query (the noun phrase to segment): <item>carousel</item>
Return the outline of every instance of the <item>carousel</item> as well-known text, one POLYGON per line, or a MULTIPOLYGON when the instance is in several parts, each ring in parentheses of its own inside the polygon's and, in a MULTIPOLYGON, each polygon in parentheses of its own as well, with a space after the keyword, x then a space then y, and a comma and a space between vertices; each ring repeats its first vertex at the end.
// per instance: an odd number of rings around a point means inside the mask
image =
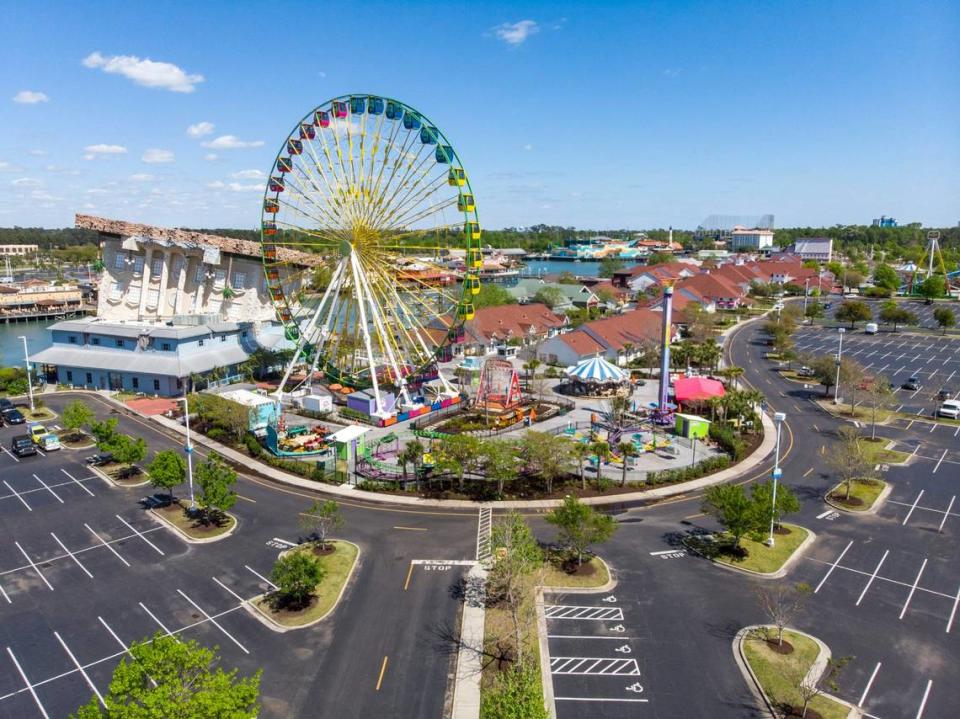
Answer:
POLYGON ((632 388, 629 372, 613 364, 601 357, 584 359, 577 364, 566 369, 567 381, 567 392, 572 395, 598 397, 629 396, 632 388))

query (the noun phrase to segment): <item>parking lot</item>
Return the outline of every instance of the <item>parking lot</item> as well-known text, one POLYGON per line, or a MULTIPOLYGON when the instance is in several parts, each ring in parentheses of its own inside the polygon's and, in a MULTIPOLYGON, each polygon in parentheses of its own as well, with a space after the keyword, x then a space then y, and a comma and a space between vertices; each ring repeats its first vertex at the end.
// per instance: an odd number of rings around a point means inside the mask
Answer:
MULTIPOLYGON (((931 335, 927 336, 886 333, 866 335, 861 326, 853 330, 847 329, 843 338, 843 356, 854 359, 871 375, 883 375, 889 378, 896 392, 891 408, 901 412, 922 416, 932 416, 939 403, 935 394, 942 388, 950 391, 952 398, 960 398, 960 339, 931 335), (920 381, 920 389, 908 390, 901 388, 907 379, 916 376, 920 381)), ((795 334, 796 350, 800 355, 836 355, 840 339, 836 329, 814 328, 802 328, 795 334)))
MULTIPOLYGON (((941 306, 951 307, 956 314, 960 314, 958 307, 955 303, 934 303, 927 305, 923 299, 899 301, 897 305, 917 315, 918 322, 915 327, 930 329, 941 329, 932 315, 934 310, 941 306)), ((834 296, 824 299, 831 304, 831 308, 826 311, 826 316, 835 321, 835 315, 844 299, 856 299, 860 298, 841 298, 834 296)), ((879 322, 879 314, 884 300, 863 300, 872 310, 874 321, 879 322)))
POLYGON ((551 672, 557 716, 561 719, 580 717, 631 717, 639 715, 650 701, 650 693, 643 676, 642 660, 632 627, 634 608, 624 609, 616 594, 547 595, 543 609, 546 620, 551 672))

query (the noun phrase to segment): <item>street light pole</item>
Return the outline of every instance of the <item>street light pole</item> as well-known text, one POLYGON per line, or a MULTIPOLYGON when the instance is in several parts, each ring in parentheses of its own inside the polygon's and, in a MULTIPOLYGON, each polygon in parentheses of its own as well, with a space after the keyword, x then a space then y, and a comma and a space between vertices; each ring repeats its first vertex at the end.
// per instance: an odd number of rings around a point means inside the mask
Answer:
POLYGON ((804 304, 803 308, 804 312, 804 316, 806 316, 807 305, 808 301, 808 292, 809 278, 805 279, 804 292, 804 304))
POLYGON ((772 476, 773 480, 772 500, 770 530, 768 542, 768 546, 773 547, 775 542, 774 535, 775 522, 777 514, 776 509, 778 483, 783 471, 779 468, 781 428, 785 418, 785 413, 777 411, 774 415, 774 420, 776 423, 776 432, 775 463, 772 476))
POLYGON ((31 375, 31 369, 28 351, 26 336, 19 336, 23 343, 28 386, 30 409, 32 414, 35 410, 34 399, 33 395, 31 375))
POLYGON ((190 427, 189 412, 188 397, 185 390, 183 399, 184 405, 184 412, 186 432, 186 439, 185 452, 187 456, 187 471, 190 500, 190 508, 193 509, 195 505, 193 478, 192 456, 193 448, 190 437, 190 427))
POLYGON ((838 404, 838 398, 840 378, 840 373, 842 358, 842 342, 845 329, 841 327, 838 330, 840 338, 837 356, 836 359, 836 377, 835 386, 834 403, 838 404))

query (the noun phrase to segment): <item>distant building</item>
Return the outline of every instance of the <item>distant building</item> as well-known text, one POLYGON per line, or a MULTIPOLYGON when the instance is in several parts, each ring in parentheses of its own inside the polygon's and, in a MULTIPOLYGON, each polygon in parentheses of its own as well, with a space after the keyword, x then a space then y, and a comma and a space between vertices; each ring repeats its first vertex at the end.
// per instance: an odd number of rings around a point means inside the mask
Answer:
POLYGON ((802 261, 812 260, 823 262, 830 262, 832 259, 832 248, 833 240, 830 238, 798 238, 788 250, 791 253, 800 257, 802 261))
POLYGON ((0 256, 21 256, 35 254, 38 252, 38 245, 34 244, 8 244, 4 245, 0 245, 0 256))
POLYGON ((774 226, 774 214, 763 214, 761 215, 711 215, 704 219, 694 232, 694 238, 699 241, 712 239, 717 246, 725 246, 730 242, 734 229, 741 227, 773 230, 774 226))
MULTIPOLYGON (((572 365, 584 359, 600 355, 609 361, 622 366, 642 354, 644 350, 661 345, 662 313, 646 308, 639 308, 624 313, 584 323, 573 332, 552 336, 537 347, 537 358, 553 364, 572 365)), ((679 338, 678 328, 673 327, 671 341, 679 338)))
POLYGON ((877 227, 897 227, 897 223, 896 219, 891 217, 882 216, 878 219, 872 219, 872 226, 877 227))
POLYGON ((757 251, 772 247, 774 233, 772 229, 756 228, 747 228, 738 226, 734 228, 730 234, 730 243, 732 251, 757 251))

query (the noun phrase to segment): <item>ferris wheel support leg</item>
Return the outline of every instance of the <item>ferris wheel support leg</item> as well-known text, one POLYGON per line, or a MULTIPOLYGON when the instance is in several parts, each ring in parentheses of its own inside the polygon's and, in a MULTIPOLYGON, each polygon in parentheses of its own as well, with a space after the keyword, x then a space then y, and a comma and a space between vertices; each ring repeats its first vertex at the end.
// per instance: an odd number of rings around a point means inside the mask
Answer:
POLYGON ((355 252, 350 252, 349 259, 354 285, 357 296, 357 304, 360 315, 360 326, 367 354, 367 359, 370 370, 375 402, 376 415, 382 417, 384 413, 381 399, 373 354, 372 345, 370 338, 365 306, 366 301, 361 283, 359 278, 361 273, 358 267, 355 252))

